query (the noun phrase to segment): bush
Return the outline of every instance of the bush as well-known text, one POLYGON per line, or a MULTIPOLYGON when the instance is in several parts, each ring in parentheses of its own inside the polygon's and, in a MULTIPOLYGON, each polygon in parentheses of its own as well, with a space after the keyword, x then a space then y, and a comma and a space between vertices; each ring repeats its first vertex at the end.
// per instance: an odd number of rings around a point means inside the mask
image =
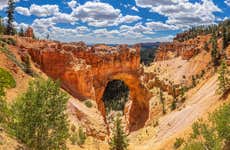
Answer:
POLYGON ((74 132, 70 138, 70 140, 73 145, 78 144, 80 146, 81 146, 85 143, 86 137, 86 136, 82 128, 83 127, 79 127, 77 132, 74 132))
POLYGON ((73 145, 77 144, 78 134, 77 133, 73 133, 70 137, 69 139, 70 139, 72 145, 73 145))
POLYGON ((188 140, 185 145, 184 150, 203 150, 207 149, 214 150, 229 149, 230 145, 230 125, 229 127, 230 121, 230 104, 227 104, 223 106, 218 110, 211 115, 210 114, 209 120, 205 122, 201 120, 200 120, 196 122, 192 125, 193 132, 188 140), (205 123, 208 122, 210 123, 205 123))
POLYGON ((217 93, 221 95, 227 94, 230 89, 230 75, 229 77, 230 72, 227 65, 225 61, 223 61, 222 60, 221 65, 218 71, 218 86, 217 93))
POLYGON ((1 50, 8 58, 9 59, 15 64, 24 72, 29 75, 33 76, 37 76, 39 75, 35 74, 36 73, 32 71, 34 70, 32 70, 30 60, 28 55, 26 56, 24 61, 26 62, 23 63, 19 62, 16 57, 7 47, 2 47, 4 48, 0 48, 0 52, 1 50))
POLYGON ((77 144, 79 145, 83 145, 85 143, 86 137, 86 136, 82 128, 80 127, 79 126, 78 133, 77 144))
POLYGON ((17 60, 15 55, 10 51, 9 50, 7 47, 2 47, 4 48, 0 48, 0 52, 1 51, 5 54, 8 59, 9 59, 14 63, 20 68, 24 71, 24 65, 22 64, 17 60))
POLYGON ((16 86, 16 82, 11 74, 7 71, 1 68, 0 69, 0 87, 3 88, 15 88, 16 86))
POLYGON ((84 102, 85 106, 89 107, 87 108, 92 108, 93 105, 91 101, 88 100, 84 102))
POLYGON ((38 79, 29 83, 29 87, 26 93, 22 94, 10 108, 10 119, 8 123, 8 129, 9 133, 15 136, 30 149, 39 150, 60 149, 66 149, 65 141, 68 137, 68 126, 67 117, 65 113, 68 96, 64 92, 60 90, 60 83, 54 82, 50 79, 46 80, 42 79, 38 79))
POLYGON ((15 46, 16 45, 16 41, 12 38, 0 38, 0 41, 7 43, 9 45, 14 45, 15 46))
POLYGON ((184 143, 184 139, 180 138, 176 138, 176 140, 174 144, 174 148, 177 149, 184 143))
POLYGON ((110 147, 110 150, 126 150, 129 144, 128 145, 128 141, 127 136, 123 130, 123 128, 121 124, 121 119, 118 117, 117 117, 114 123, 114 127, 113 134, 112 138, 111 138, 109 143, 110 147))
POLYGON ((7 71, 1 68, 0 69, 0 123, 5 123, 7 117, 7 113, 8 109, 7 108, 7 104, 5 100, 4 99, 5 93, 4 89, 7 88, 12 88, 16 87, 16 82, 11 74, 7 71))
POLYGON ((177 105, 176 101, 174 99, 171 105, 171 109, 172 111, 176 109, 177 105))

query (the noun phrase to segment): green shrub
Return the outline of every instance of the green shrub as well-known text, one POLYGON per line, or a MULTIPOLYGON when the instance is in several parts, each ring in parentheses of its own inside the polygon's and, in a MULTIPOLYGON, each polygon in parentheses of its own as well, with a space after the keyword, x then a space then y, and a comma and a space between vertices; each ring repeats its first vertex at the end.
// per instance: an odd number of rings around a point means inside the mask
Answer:
POLYGON ((80 146, 81 146, 85 143, 86 137, 86 136, 82 128, 83 127, 79 127, 77 132, 75 132, 70 136, 70 140, 73 145, 78 144, 80 146))
POLYGON ((14 45, 15 46, 16 45, 16 41, 12 38, 0 38, 0 42, 1 41, 8 44, 9 45, 14 45))
POLYGON ((88 108, 92 108, 93 105, 91 101, 87 100, 84 102, 85 106, 87 106, 88 108))
POLYGON ((82 128, 80 127, 79 126, 78 133, 77 144, 79 145, 83 145, 85 143, 86 137, 86 136, 82 128))
POLYGON ((0 47, 0 51, 2 51, 6 56, 7 57, 15 64, 24 72, 29 75, 33 76, 37 76, 39 75, 35 74, 36 73, 32 71, 34 70, 32 70, 30 60, 28 55, 26 56, 25 61, 24 63, 19 62, 14 54, 6 47, 2 47, 1 49, 0 47))
POLYGON ((77 144, 78 136, 78 134, 77 133, 73 133, 70 137, 69 139, 70 139, 72 145, 73 145, 77 144))
POLYGON ((71 128, 70 128, 72 132, 75 132, 76 130, 76 126, 75 125, 71 125, 71 128))
POLYGON ((218 71, 218 86, 217 93, 221 95, 227 94, 230 89, 230 72, 227 65, 225 61, 223 60, 221 63, 221 65, 218 71))
POLYGON ((154 120, 153 123, 153 127, 157 127, 159 125, 159 121, 158 120, 154 120))
POLYGON ((5 123, 7 116, 7 112, 8 110, 6 101, 4 100, 5 92, 5 88, 12 88, 16 87, 16 82, 11 74, 7 71, 1 68, 0 69, 0 123, 5 123))
POLYGON ((24 71, 24 65, 22 64, 17 60, 15 55, 6 47, 2 47, 1 49, 0 47, 0 51, 2 51, 6 56, 7 58, 8 56, 8 60, 9 59, 14 63, 20 68, 24 71))
POLYGON ((184 149, 185 150, 207 150, 205 149, 214 150, 229 149, 230 145, 230 116, 230 104, 223 105, 219 110, 215 111, 211 116, 210 114, 209 120, 205 122, 201 120, 195 122, 192 126, 193 131, 190 137, 186 143, 184 149))
POLYGON ((127 150, 129 144, 128 143, 127 135, 126 135, 124 131, 121 123, 121 119, 118 117, 117 117, 114 123, 114 126, 113 135, 110 140, 109 144, 110 148, 110 150, 127 150))
POLYGON ((177 106, 177 104, 175 100, 174 99, 171 105, 171 110, 175 110, 177 106))
POLYGON ((230 104, 226 105, 225 105, 214 113, 211 118, 212 122, 214 122, 215 127, 221 139, 224 139, 226 143, 230 143, 230 104))
POLYGON ((183 138, 176 138, 176 140, 174 144, 174 148, 177 149, 180 147, 181 147, 181 145, 185 142, 183 138))
POLYGON ((16 46, 14 45, 16 45, 16 41, 12 38, 8 38, 7 40, 7 44, 12 45, 16 46))
POLYGON ((46 80, 42 79, 37 79, 37 80, 30 82, 27 92, 23 94, 14 102, 10 108, 10 118, 8 124, 8 132, 19 139, 23 143, 29 148, 35 150, 66 149, 66 145, 65 142, 68 137, 68 128, 67 115, 65 114, 66 106, 68 99, 67 94, 60 90, 60 84, 55 82, 50 79, 46 80))
POLYGON ((1 68, 0 69, 0 86, 6 88, 15 88, 16 86, 16 82, 11 74, 7 71, 1 68))

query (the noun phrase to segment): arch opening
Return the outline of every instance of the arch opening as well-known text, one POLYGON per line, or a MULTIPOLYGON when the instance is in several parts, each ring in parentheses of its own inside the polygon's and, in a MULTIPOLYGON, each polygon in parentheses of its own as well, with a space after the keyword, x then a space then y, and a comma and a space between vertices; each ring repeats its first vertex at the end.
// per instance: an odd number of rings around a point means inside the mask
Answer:
POLYGON ((129 96, 130 92, 129 88, 125 83, 124 81, 120 80, 112 80, 108 82, 106 87, 104 91, 102 99, 104 103, 106 114, 108 115, 111 111, 122 112, 122 114, 124 113, 125 105, 128 100, 129 100, 129 96))

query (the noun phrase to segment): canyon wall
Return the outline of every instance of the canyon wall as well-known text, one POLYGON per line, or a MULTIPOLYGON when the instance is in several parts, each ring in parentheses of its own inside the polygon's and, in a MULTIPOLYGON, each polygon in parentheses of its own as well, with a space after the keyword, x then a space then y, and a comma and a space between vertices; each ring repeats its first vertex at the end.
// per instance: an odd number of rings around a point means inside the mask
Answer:
POLYGON ((116 47, 111 47, 104 45, 96 45, 88 48, 84 43, 66 43, 42 41, 37 41, 30 39, 23 39, 27 41, 18 41, 22 50, 28 52, 32 59, 42 71, 52 78, 60 80, 63 88, 75 97, 81 100, 92 99, 96 101, 99 109, 104 117, 106 114, 104 104, 102 100, 103 93, 109 81, 118 79, 124 81, 128 86, 130 90, 130 95, 132 103, 125 111, 128 112, 127 118, 127 122, 129 130, 132 131, 136 130, 144 126, 145 122, 148 118, 149 110, 149 100, 151 96, 145 87, 141 83, 139 79, 140 75, 140 46, 137 45, 130 49, 127 45, 120 45, 116 47))
POLYGON ((208 36, 199 36, 193 39, 192 39, 182 42, 175 41, 167 43, 162 43, 159 47, 155 55, 155 61, 159 61, 168 60, 177 57, 181 56, 183 60, 188 60, 190 59, 199 53, 204 47, 205 43, 209 41, 211 37, 211 35, 206 35, 208 36))

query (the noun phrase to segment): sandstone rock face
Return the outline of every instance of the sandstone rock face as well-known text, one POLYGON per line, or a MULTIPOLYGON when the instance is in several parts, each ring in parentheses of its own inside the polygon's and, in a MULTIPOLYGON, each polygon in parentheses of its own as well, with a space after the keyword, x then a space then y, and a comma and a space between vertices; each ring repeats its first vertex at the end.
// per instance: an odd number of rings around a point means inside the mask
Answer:
POLYGON ((25 37, 32 37, 30 38, 34 37, 33 29, 30 27, 29 26, 25 33, 25 37))
POLYGON ((182 42, 175 41, 170 43, 162 43, 159 47, 155 56, 155 61, 160 61, 167 60, 180 56, 185 60, 189 60, 190 59, 200 52, 203 48, 205 44, 205 42, 207 42, 210 40, 211 36, 209 35, 207 36, 198 36, 197 38, 182 42))
POLYGON ((80 100, 91 99, 95 100, 104 118, 106 113, 103 101, 102 102, 103 93, 109 81, 118 79, 124 81, 130 90, 130 96, 133 104, 128 108, 129 112, 128 119, 128 127, 131 132, 144 126, 145 122, 148 118, 150 94, 145 87, 141 84, 139 71, 140 67, 140 46, 136 46, 130 49, 127 45, 122 45, 115 47, 111 47, 104 45, 96 45, 92 47, 87 47, 83 42, 68 44, 64 43, 40 41, 30 41, 31 45, 21 43, 23 48, 27 50, 33 60, 46 74, 54 79, 61 79, 62 87, 72 95, 80 100))

